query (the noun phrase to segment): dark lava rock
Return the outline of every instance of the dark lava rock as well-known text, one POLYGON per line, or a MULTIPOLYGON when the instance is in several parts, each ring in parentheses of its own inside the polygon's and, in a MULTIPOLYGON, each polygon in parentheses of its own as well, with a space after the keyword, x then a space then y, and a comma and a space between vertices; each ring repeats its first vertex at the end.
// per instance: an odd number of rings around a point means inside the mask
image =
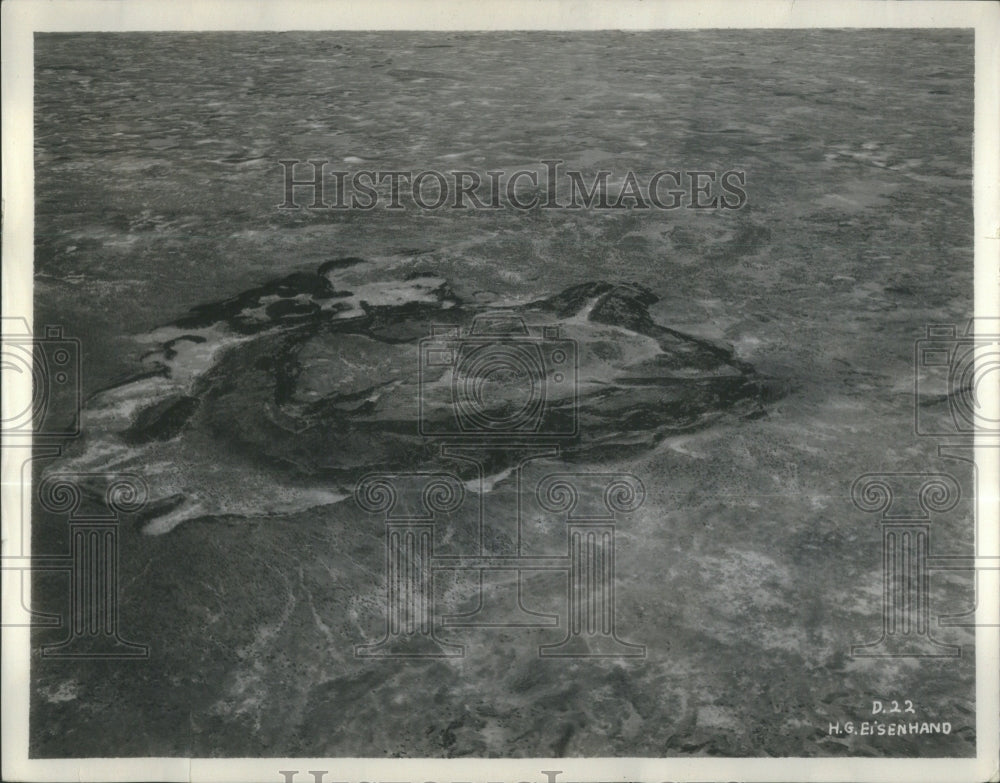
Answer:
MULTIPOLYGON (((768 383, 726 349, 655 324, 647 309, 658 299, 648 288, 592 281, 526 305, 485 313, 457 300, 446 284, 423 278, 425 297, 375 304, 361 299, 359 311, 330 313, 293 330, 274 330, 230 351, 200 380, 198 394, 206 401, 201 421, 233 444, 305 473, 347 479, 367 470, 424 468, 442 441, 484 445, 509 440, 552 441, 577 460, 651 445, 667 434, 703 426, 723 414, 758 415, 768 383)), ((270 304, 267 314, 276 317, 317 315, 300 302, 280 309, 270 304)), ((500 453, 495 468, 507 467, 500 453)))
POLYGON ((364 259, 357 257, 345 257, 343 258, 331 259, 321 264, 317 270, 317 275, 325 277, 328 273, 365 263, 364 259))
MULTIPOLYGON (((516 444, 552 444, 566 461, 583 461, 632 454, 670 435, 706 426, 722 417, 757 417, 780 387, 723 347, 655 323, 648 311, 658 297, 646 287, 592 280, 526 304, 489 310, 460 300, 444 279, 427 276, 355 284, 335 297, 338 270, 359 261, 325 263, 320 272, 291 274, 218 302, 198 306, 187 316, 149 336, 161 345, 146 361, 156 370, 98 396, 88 406, 88 437, 81 468, 151 471, 152 500, 184 493, 191 497, 190 508, 172 509, 172 517, 285 512, 341 499, 367 472, 436 470, 442 443, 480 448, 483 469, 500 472, 519 460, 516 444)), ((476 470, 471 463, 456 470, 470 479, 476 470)))
POLYGON ((176 437, 201 403, 198 398, 184 395, 175 395, 159 401, 141 410, 133 423, 122 435, 123 440, 132 445, 137 445, 156 440, 163 441, 176 437))

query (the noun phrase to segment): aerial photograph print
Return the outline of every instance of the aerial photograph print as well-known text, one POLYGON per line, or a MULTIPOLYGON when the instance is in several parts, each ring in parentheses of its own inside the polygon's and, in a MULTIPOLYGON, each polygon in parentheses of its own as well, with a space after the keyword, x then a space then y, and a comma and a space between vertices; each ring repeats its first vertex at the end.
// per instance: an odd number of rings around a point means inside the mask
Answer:
MULTIPOLYGON (((938 28, 553 30, 39 31, 33 33, 34 256, 30 323, 5 317, 5 371, 31 356, 32 410, 4 438, 33 433, 30 449, 4 449, 19 465, 31 554, 4 566, 30 587, 28 754, 32 760, 117 758, 544 759, 798 758, 973 759, 977 757, 977 608, 983 600, 976 523, 984 480, 972 436, 999 425, 984 414, 977 370, 1000 367, 975 320, 973 160, 977 33, 943 25, 938 28)), ((299 783, 318 767, 275 767, 271 779, 299 783)))

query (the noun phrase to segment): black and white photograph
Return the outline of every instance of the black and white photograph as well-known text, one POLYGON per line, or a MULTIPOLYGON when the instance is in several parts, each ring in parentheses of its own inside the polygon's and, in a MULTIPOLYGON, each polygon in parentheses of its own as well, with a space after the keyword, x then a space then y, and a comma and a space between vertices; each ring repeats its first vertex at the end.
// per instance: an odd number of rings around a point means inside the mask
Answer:
POLYGON ((4 64, 3 535, 4 779, 344 781, 996 780, 1000 312, 997 308, 997 77, 1000 7, 986 3, 844 3, 844 17, 762 2, 773 27, 754 20, 754 4, 621 5, 427 5, 427 15, 391 4, 216 4, 98 3, 93 25, 68 3, 5 2, 4 64))

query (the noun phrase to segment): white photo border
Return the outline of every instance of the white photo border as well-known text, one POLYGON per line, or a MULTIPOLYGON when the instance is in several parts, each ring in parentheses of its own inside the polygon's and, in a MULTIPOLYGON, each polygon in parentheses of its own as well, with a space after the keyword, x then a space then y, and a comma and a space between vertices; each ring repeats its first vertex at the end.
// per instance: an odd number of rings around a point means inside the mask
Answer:
MULTIPOLYGON (((1000 3, 984 2, 849 0, 845 3, 718 0, 686 2, 571 0, 427 0, 417 3, 402 0, 253 2, 248 0, 10 0, 2 4, 2 150, 3 180, 2 315, 22 317, 32 324, 33 279, 33 34, 39 32, 374 30, 626 30, 734 28, 974 28, 975 34, 974 212, 975 317, 998 318, 1000 290, 1000 3)), ((30 628, 5 628, 2 637, 2 779, 7 780, 57 781, 283 781, 280 770, 300 770, 297 780, 311 780, 310 770, 329 770, 327 781, 545 781, 544 770, 560 770, 559 781, 684 781, 703 780, 780 781, 997 781, 1000 752, 1000 629, 1000 570, 981 572, 976 634, 976 757, 967 759, 770 758, 585 758, 476 760, 464 759, 178 759, 174 758, 38 759, 28 758, 29 660, 30 628)), ((997 451, 983 433, 976 433, 977 456, 982 480, 978 541, 983 556, 1000 557, 997 451)), ((18 521, 21 505, 21 466, 27 448, 3 449, 1 469, 4 550, 31 554, 18 521)), ((30 380, 7 373, 2 380, 4 410, 22 410, 30 394, 30 380)), ((20 597, 16 572, 2 572, 4 617, 20 597)), ((998 411, 998 390, 994 384, 981 401, 992 413, 998 411)))

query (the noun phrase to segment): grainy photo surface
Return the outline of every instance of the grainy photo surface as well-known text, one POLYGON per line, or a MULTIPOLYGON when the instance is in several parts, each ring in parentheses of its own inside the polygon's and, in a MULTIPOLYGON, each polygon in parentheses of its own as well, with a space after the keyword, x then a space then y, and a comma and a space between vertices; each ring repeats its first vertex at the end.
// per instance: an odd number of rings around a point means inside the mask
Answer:
MULTIPOLYGON (((407 32, 41 32, 34 34, 34 248, 32 332, 3 328, 44 396, 11 431, 34 431, 33 457, 22 464, 31 555, 9 563, 31 587, 29 758, 172 757, 231 758, 974 758, 976 754, 976 637, 978 476, 973 434, 998 429, 980 405, 983 367, 995 374, 996 342, 974 317, 973 210, 974 32, 970 29, 871 29, 407 32)), ((293 783, 314 774, 276 766, 271 778, 293 783)))

